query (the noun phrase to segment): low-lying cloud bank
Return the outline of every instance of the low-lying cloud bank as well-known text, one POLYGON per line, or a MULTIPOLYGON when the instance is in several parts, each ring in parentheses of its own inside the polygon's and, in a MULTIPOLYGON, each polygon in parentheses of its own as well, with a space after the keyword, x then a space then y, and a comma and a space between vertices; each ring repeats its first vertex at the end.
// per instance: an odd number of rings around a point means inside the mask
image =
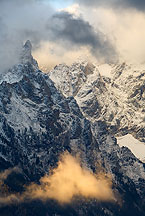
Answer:
MULTIPOLYGON (((68 153, 64 153, 61 157, 59 162, 57 168, 54 169, 50 175, 46 175, 40 179, 40 185, 34 183, 26 187, 25 193, 20 194, 6 194, 0 195, 0 205, 23 202, 27 200, 39 199, 45 202, 50 199, 56 200, 61 204, 69 203, 76 197, 80 197, 91 198, 96 199, 100 201, 111 201, 109 202, 116 201, 112 189, 112 185, 110 177, 103 173, 94 174, 89 170, 81 166, 79 160, 72 156, 68 153)), ((0 176, 4 176, 3 172, 0 176)))

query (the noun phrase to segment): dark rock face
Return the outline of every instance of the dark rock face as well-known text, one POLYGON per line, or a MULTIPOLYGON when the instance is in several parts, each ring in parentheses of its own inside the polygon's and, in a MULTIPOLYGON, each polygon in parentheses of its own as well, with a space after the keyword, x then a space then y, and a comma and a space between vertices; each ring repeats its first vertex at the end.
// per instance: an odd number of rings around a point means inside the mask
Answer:
POLYGON ((53 83, 48 76, 40 71, 34 61, 24 61, 9 71, 9 76, 1 80, 0 89, 0 170, 3 171, 9 168, 18 167, 19 171, 11 173, 4 182, 10 190, 16 192, 20 192, 24 190, 24 184, 32 182, 38 182, 41 177, 50 171, 51 168, 56 167, 59 155, 68 150, 73 156, 79 153, 82 163, 94 172, 97 172, 96 162, 100 162, 103 168, 112 175, 114 192, 121 197, 121 205, 119 202, 111 203, 102 203, 95 200, 76 199, 70 204, 61 206, 56 202, 48 199, 47 203, 43 203, 39 200, 14 205, 0 206, 0 216, 20 216, 25 215, 29 216, 46 215, 59 215, 63 216, 76 215, 91 216, 89 215, 112 216, 141 216, 145 215, 145 201, 144 197, 145 189, 145 169, 144 164, 133 155, 129 149, 119 147, 115 138, 109 134, 106 124, 102 121, 97 121, 92 123, 84 117, 79 108, 73 96, 65 98, 55 87, 53 83), (15 79, 12 77, 15 73, 15 79))

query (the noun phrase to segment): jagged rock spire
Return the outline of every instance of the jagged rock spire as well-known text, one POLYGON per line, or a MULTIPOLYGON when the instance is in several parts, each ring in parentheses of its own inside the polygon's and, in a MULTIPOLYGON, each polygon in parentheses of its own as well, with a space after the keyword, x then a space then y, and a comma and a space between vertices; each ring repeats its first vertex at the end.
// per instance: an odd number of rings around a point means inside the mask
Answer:
POLYGON ((31 40, 27 40, 24 45, 22 51, 20 58, 21 63, 23 64, 30 63, 34 65, 34 66, 38 66, 37 62, 35 62, 37 61, 33 59, 32 52, 32 45, 30 41, 31 40))
POLYGON ((30 41, 28 40, 27 40, 23 47, 23 51, 24 53, 27 57, 31 57, 32 45, 30 41))
POLYGON ((31 40, 27 40, 23 47, 26 49, 32 50, 30 49, 32 49, 32 45, 30 41, 31 40))

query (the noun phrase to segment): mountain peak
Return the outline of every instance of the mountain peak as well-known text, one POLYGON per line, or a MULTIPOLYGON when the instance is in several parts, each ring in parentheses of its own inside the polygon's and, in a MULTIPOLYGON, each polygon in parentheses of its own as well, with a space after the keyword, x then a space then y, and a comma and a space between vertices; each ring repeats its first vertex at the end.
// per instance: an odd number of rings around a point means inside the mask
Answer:
POLYGON ((30 41, 28 40, 27 40, 24 45, 23 48, 23 52, 24 50, 26 54, 27 52, 27 55, 31 56, 32 50, 32 45, 30 41))
POLYGON ((24 45, 21 53, 20 60, 22 64, 30 63, 37 67, 38 67, 37 61, 33 59, 32 52, 32 45, 30 41, 31 40, 27 40, 24 45))
POLYGON ((24 45, 23 48, 27 50, 31 50, 30 51, 32 50, 32 45, 30 41, 31 40, 27 40, 24 45))

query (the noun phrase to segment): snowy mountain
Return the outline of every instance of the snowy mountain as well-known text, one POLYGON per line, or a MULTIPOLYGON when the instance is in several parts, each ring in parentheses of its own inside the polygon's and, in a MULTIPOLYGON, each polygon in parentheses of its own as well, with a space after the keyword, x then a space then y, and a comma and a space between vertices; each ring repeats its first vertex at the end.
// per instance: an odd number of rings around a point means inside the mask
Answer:
POLYGON ((145 66, 138 66, 128 65, 125 63, 118 65, 96 65, 88 62, 84 62, 80 61, 73 64, 69 67, 66 65, 58 65, 50 72, 49 77, 55 82, 55 86, 66 96, 73 95, 79 105, 79 106, 85 117, 92 121, 100 120, 106 123, 111 134, 118 136, 123 136, 127 134, 132 134, 134 137, 142 142, 145 142, 145 66))
MULTIPOLYGON (((49 76, 40 71, 36 62, 31 55, 31 44, 28 40, 23 48, 22 54, 20 57, 20 63, 9 70, 7 74, 3 75, 0 79, 0 168, 1 172, 5 171, 11 168, 18 167, 17 171, 13 170, 2 183, 5 187, 0 188, 0 216, 45 215, 77 215, 124 216, 132 215, 137 216, 145 215, 145 164, 135 157, 127 147, 119 147, 117 140, 113 135, 125 134, 129 132, 141 140, 144 141, 143 107, 143 92, 144 80, 140 73, 134 78, 130 80, 125 84, 121 78, 126 76, 119 73, 119 67, 113 67, 114 71, 110 71, 113 75, 113 79, 102 76, 96 66, 86 62, 76 63, 69 67, 65 65, 60 65, 50 72, 49 76), (93 173, 98 172, 98 164, 106 173, 110 173, 113 185, 112 188, 117 200, 113 202, 99 202, 94 199, 89 200, 82 198, 77 199, 67 205, 59 205, 55 200, 49 200, 44 203, 38 199, 32 201, 28 200, 22 203, 1 204, 1 196, 6 197, 7 193, 17 192, 21 192, 25 190, 25 185, 35 182, 39 183, 41 177, 51 172, 52 168, 56 167, 60 154, 67 151, 72 155, 79 155, 81 164, 93 173), (131 111, 136 111, 138 106, 138 111, 132 114, 131 111), (123 95, 123 90, 125 93, 125 98, 123 95), (128 120, 131 119, 130 125, 128 120)), ((125 71, 125 65, 121 65, 122 71, 125 71)))

